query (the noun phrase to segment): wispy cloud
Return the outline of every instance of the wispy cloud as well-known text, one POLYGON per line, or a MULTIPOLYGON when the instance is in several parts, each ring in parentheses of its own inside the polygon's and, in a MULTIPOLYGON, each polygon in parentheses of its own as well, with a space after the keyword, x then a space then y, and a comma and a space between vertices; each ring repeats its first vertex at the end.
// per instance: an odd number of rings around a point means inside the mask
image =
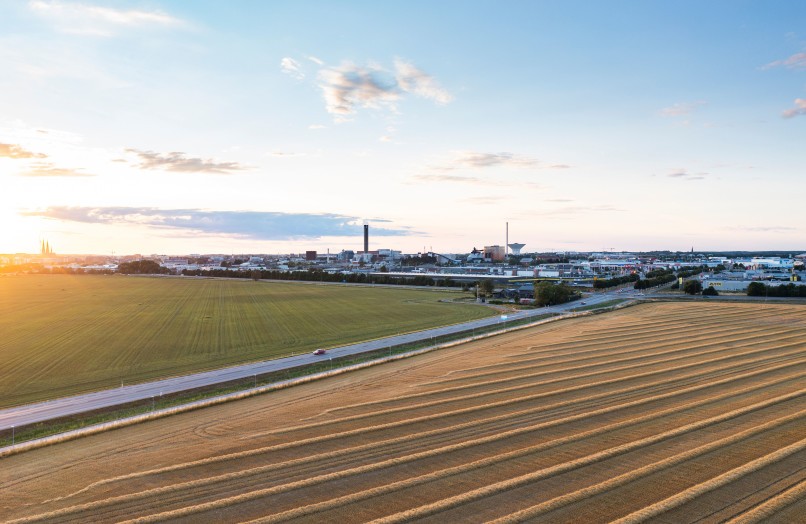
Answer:
POLYGON ((286 158, 301 157, 306 155, 304 153, 300 153, 281 151, 273 151, 267 154, 270 156, 277 158, 286 158))
POLYGON ((779 67, 784 67, 790 69, 806 69, 806 52, 802 52, 793 55, 785 59, 774 61, 762 66, 762 69, 769 69, 779 67))
POLYGON ((284 73, 288 74, 293 77, 302 80, 305 76, 301 64, 292 58, 288 57, 283 57, 280 63, 281 68, 284 73))
POLYGON ((707 172, 690 173, 685 169, 676 169, 666 174, 667 177, 690 181, 695 180, 701 180, 706 178, 708 174, 707 172))
POLYGON ((42 162, 35 163, 29 168, 21 173, 22 176, 29 177, 89 177, 96 176, 85 172, 80 168, 68 168, 58 167, 52 163, 42 162))
POLYGON ((565 217, 586 214, 607 212, 605 213, 616 212, 623 212, 624 210, 611 205, 605 205, 583 206, 566 206, 529 213, 528 215, 544 217, 565 217))
POLYGON ((440 174, 422 174, 411 177, 415 180, 423 182, 448 182, 471 183, 486 183, 486 182, 477 177, 440 174))
POLYGON ((158 153, 151 151, 145 151, 134 149, 126 149, 126 153, 132 153, 138 156, 140 161, 137 167, 149 170, 163 170, 175 172, 187 172, 221 174, 229 174, 233 172, 249 169, 249 167, 236 162, 218 162, 211 159, 194 158, 186 156, 181 152, 158 153))
POLYGON ((396 112, 398 103, 406 93, 432 100, 439 104, 449 103, 453 98, 449 92, 440 86, 435 79, 412 64, 401 60, 395 60, 394 71, 389 71, 376 64, 361 66, 346 62, 337 67, 323 68, 319 73, 319 84, 325 100, 326 111, 336 116, 336 121, 343 121, 350 115, 355 114, 357 108, 384 109, 396 112))
POLYGON ((118 9, 75 2, 69 2, 34 0, 29 3, 31 10, 35 13, 50 20, 61 31, 70 33, 105 37, 114 36, 118 30, 123 28, 164 27, 175 27, 185 25, 184 21, 161 11, 155 10, 118 9))
POLYGON ((23 159, 30 159, 35 158, 39 159, 48 157, 45 154, 32 152, 23 148, 22 146, 15 144, 0 143, 0 158, 23 159))
MULTIPOLYGON (((79 207, 55 206, 39 211, 23 211, 21 215, 43 217, 61 221, 113 225, 137 225, 173 231, 177 233, 190 232, 212 235, 228 236, 258 240, 311 240, 334 236, 359 236, 362 232, 362 221, 357 217, 325 213, 314 214, 249 211, 214 211, 195 209, 163 209, 144 207, 79 207)), ((372 234, 378 236, 404 236, 418 233, 405 229, 373 227, 372 234)))
POLYGON ((479 169, 495 167, 509 167, 522 168, 537 167, 539 162, 535 159, 527 156, 506 152, 494 153, 488 153, 468 151, 460 151, 454 153, 453 158, 444 163, 429 167, 433 171, 451 171, 459 169, 479 169))
POLYGON ((500 203, 506 197, 498 196, 479 196, 475 197, 471 197, 460 200, 460 202, 468 203, 474 205, 491 205, 500 203))
POLYGON ((772 233, 778 232, 782 233, 794 231, 798 231, 798 228, 789 226, 732 226, 724 228, 733 231, 751 232, 772 233))
POLYGON ((674 117, 687 115, 693 112, 698 108, 706 104, 706 102, 702 100, 686 102, 679 102, 667 107, 663 108, 659 111, 662 117, 674 117))
POLYGON ((453 100, 453 96, 446 90, 431 76, 421 70, 409 62, 397 59, 395 62, 395 75, 398 84, 403 91, 428 99, 432 100, 439 104, 445 104, 449 103, 453 100))
POLYGON ((799 98, 795 100, 795 107, 790 109, 786 110, 782 113, 782 117, 787 118, 791 118, 797 116, 801 116, 806 115, 806 99, 799 98))

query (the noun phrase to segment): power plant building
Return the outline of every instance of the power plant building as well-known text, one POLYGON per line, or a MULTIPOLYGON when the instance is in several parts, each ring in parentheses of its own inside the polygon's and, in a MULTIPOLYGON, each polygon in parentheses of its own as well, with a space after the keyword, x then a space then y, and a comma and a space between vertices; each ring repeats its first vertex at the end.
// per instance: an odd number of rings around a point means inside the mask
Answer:
POLYGON ((484 258, 490 260, 494 262, 499 262, 504 261, 506 252, 504 246, 496 245, 491 246, 484 246, 484 258))

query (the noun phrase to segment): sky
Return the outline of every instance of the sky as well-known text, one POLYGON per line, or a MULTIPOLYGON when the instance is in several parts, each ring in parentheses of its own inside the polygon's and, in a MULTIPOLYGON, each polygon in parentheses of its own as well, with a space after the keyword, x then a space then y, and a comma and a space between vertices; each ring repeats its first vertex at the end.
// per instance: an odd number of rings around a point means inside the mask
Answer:
POLYGON ((806 3, 799 1, 423 1, 101 1, 0 0, 0 253, 36 253, 44 239, 59 253, 142 254, 335 252, 362 249, 362 223, 370 225, 370 249, 459 253, 507 241, 527 244, 523 251, 678 250, 806 250, 803 205, 806 185, 806 3))

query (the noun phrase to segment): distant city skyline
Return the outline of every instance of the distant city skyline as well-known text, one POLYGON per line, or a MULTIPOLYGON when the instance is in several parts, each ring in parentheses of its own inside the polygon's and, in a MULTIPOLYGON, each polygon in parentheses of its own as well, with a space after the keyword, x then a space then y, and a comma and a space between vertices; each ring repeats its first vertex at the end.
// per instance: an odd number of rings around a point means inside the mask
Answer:
POLYGON ((58 253, 292 253, 363 248, 362 224, 370 223, 370 248, 458 253, 506 242, 505 223, 509 223, 509 243, 526 243, 525 251, 806 250, 803 210, 806 119, 806 3, 795 1, 684 1, 386 2, 382 3, 306 1, 238 2, 0 0, 0 221, 0 253, 39 253, 43 239, 58 253))

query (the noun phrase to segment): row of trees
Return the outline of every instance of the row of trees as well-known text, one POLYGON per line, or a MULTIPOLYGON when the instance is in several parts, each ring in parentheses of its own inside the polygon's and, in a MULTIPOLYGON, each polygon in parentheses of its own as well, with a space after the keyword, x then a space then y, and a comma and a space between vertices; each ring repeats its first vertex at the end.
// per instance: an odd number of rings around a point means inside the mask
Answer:
POLYGON ((135 260, 137 261, 124 262, 118 265, 118 272, 124 274, 168 274, 172 272, 153 260, 135 260))
POLYGON ((635 281, 634 288, 638 290, 641 290, 658 286, 672 282, 677 280, 677 276, 673 273, 667 273, 660 276, 653 278, 649 278, 641 280, 635 281))
POLYGON ((594 280, 593 285, 594 289, 603 289, 613 287, 631 282, 636 282, 640 278, 638 274, 632 274, 622 277, 616 277, 604 280, 594 280))
POLYGON ((747 294, 748 296, 791 297, 806 297, 806 285, 798 285, 791 283, 784 285, 774 286, 770 286, 760 282, 752 282, 748 287, 747 294))
POLYGON ((223 269, 201 270, 183 270, 182 274, 186 276, 196 276, 230 278, 250 278, 254 280, 265 279, 292 281, 332 282, 400 285, 458 287, 467 288, 467 284, 456 282, 449 278, 437 279, 422 275, 414 275, 410 277, 390 277, 383 275, 369 275, 365 273, 333 273, 325 272, 319 269, 312 268, 306 271, 254 270, 249 272, 243 271, 230 271, 223 269))
MULTIPOLYGON (((707 266, 699 266, 697 267, 691 268, 687 270, 682 270, 677 272, 677 277, 687 278, 692 276, 697 275, 708 269, 707 266)), ((723 268, 720 270, 717 268, 718 271, 724 270, 724 266, 720 266, 723 268)))
POLYGON ((649 271, 645 274, 645 278, 656 278, 670 274, 674 274, 674 270, 667 268, 662 269, 657 269, 649 271))

